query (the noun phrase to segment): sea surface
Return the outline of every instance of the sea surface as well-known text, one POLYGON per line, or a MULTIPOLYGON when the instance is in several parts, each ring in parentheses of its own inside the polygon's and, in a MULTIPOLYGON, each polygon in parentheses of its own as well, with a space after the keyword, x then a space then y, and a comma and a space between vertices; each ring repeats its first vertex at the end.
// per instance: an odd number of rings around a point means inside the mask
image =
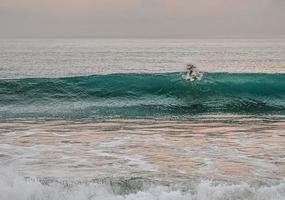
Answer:
POLYGON ((51 39, 0 39, 0 200, 187 200, 285 200, 285 39, 268 39, 51 39), (203 74, 202 80, 190 81, 185 79, 186 63, 194 63, 203 74))

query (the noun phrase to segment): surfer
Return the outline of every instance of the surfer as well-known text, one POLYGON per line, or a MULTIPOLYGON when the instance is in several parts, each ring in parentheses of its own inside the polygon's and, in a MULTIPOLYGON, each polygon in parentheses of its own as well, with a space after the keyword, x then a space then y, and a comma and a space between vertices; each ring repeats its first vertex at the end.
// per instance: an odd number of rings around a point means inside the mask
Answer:
POLYGON ((195 65, 191 64, 187 64, 186 69, 187 69, 186 74, 185 76, 184 76, 186 80, 194 81, 198 80, 202 80, 201 79, 203 75, 203 73, 199 71, 195 65))
POLYGON ((197 67, 192 64, 187 64, 187 75, 185 76, 190 77, 192 77, 194 72, 197 68, 197 67))

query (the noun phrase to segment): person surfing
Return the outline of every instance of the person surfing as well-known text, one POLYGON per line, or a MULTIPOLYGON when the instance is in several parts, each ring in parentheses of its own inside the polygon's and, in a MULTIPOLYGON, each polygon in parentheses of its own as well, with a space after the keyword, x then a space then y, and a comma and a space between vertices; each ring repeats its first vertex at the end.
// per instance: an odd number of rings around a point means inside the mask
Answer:
POLYGON ((185 77, 186 80, 194 81, 197 80, 201 80, 201 79, 203 75, 204 74, 200 72, 195 65, 191 64, 187 64, 186 69, 187 69, 185 77))

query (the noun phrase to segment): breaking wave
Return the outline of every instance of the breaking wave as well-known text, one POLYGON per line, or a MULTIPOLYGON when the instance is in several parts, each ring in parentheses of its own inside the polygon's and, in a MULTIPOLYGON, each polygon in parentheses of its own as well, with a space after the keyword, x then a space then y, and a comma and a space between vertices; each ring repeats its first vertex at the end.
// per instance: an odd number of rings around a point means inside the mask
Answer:
POLYGON ((94 200, 98 199, 103 200, 187 200, 232 200, 238 199, 257 200, 284 200, 285 194, 285 183, 281 182, 269 184, 263 184, 257 183, 253 184, 243 183, 229 183, 205 180, 205 181, 194 182, 190 184, 185 183, 181 185, 178 184, 174 186, 159 184, 150 184, 141 179, 132 179, 120 181, 99 182, 86 182, 46 180, 41 180, 25 178, 18 175, 18 174, 8 170, 1 170, 0 177, 0 200, 33 200, 37 199, 46 200, 94 200))

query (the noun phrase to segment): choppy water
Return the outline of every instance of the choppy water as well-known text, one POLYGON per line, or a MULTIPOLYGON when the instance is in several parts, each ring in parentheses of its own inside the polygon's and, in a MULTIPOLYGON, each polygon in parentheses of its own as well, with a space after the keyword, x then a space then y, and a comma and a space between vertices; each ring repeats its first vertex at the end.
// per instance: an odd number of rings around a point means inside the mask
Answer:
POLYGON ((45 40, 7 40, 1 39, 0 47, 0 200, 29 199, 38 199, 164 199, 285 199, 285 39, 247 40, 83 40, 61 39, 45 40), (194 61, 199 64, 199 68, 205 72, 201 81, 189 82, 183 78, 184 63, 194 61))

